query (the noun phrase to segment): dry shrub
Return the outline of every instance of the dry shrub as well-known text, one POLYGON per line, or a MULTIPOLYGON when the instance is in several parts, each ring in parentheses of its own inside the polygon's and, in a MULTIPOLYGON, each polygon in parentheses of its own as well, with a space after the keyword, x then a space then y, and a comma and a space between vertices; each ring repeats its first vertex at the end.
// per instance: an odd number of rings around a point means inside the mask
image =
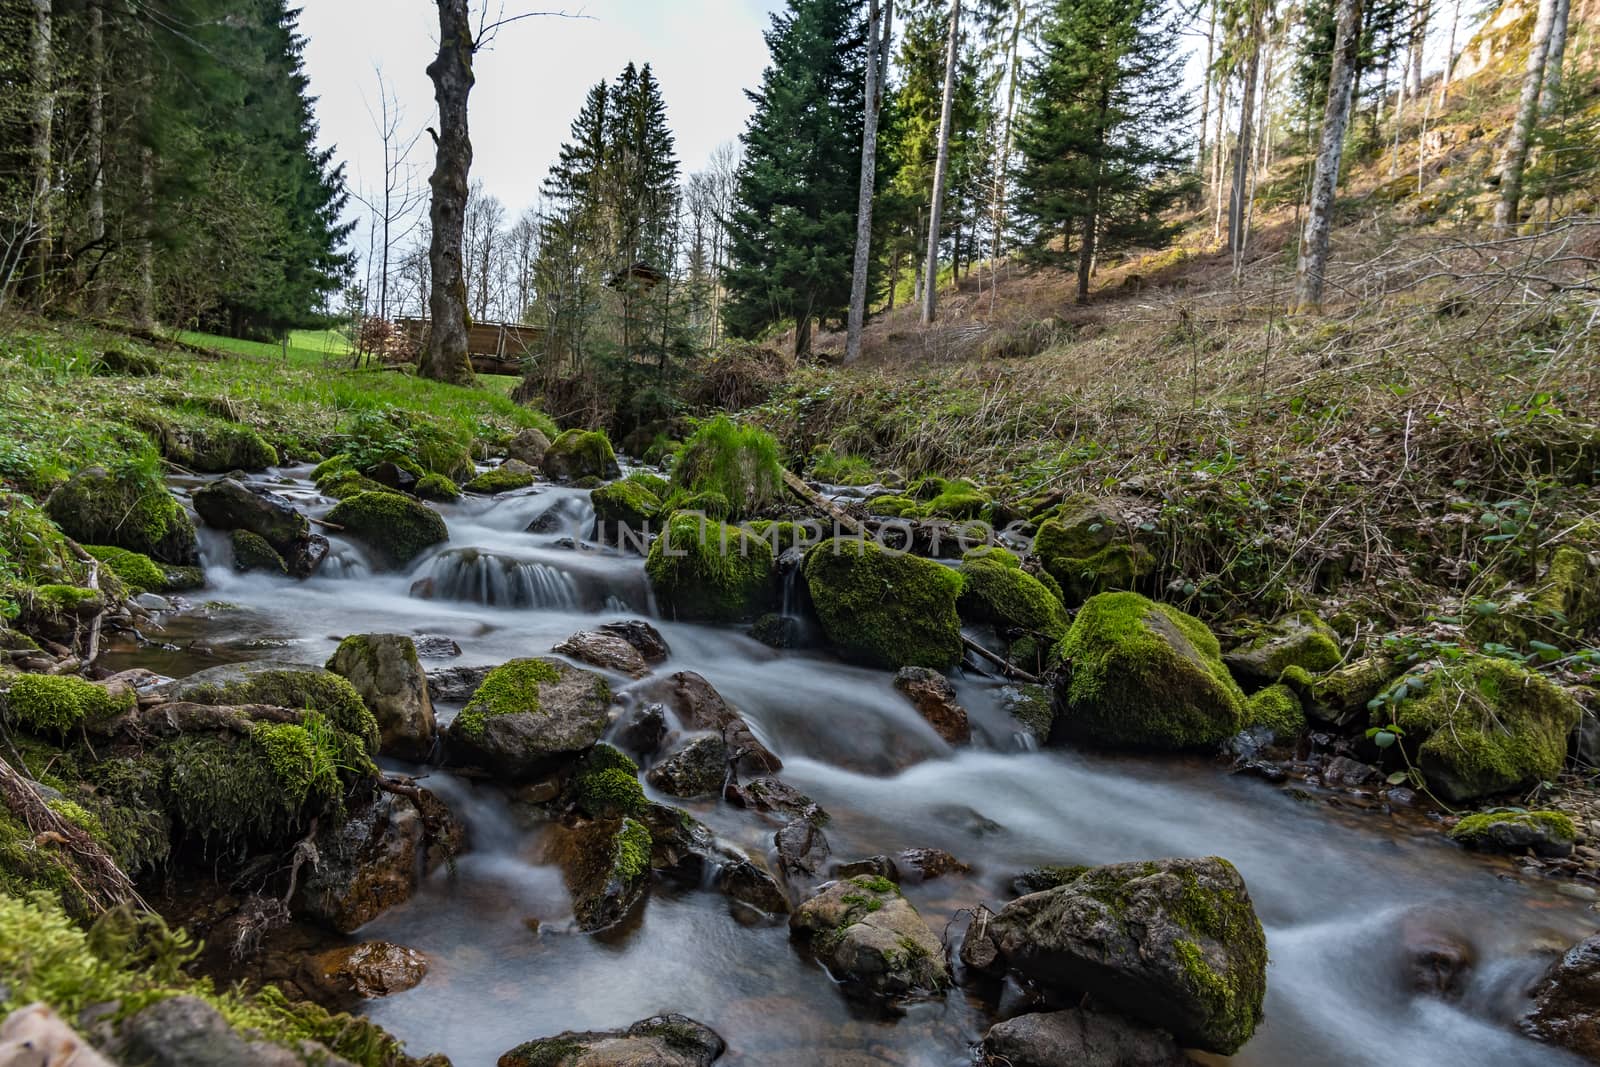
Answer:
POLYGON ((794 363, 780 350, 748 342, 729 340, 722 343, 714 354, 704 363, 687 399, 690 407, 702 410, 738 410, 765 402, 784 382, 794 363))

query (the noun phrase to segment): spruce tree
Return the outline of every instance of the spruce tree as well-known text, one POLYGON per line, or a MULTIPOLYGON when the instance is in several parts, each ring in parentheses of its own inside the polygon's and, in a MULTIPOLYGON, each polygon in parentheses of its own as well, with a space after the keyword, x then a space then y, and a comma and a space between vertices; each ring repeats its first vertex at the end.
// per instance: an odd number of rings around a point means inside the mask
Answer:
POLYGON ((730 260, 724 278, 730 295, 723 314, 729 330, 737 336, 753 337, 775 323, 791 319, 796 325, 795 353, 802 356, 809 352, 811 324, 815 318, 842 315, 849 303, 864 102, 866 29, 860 5, 852 0, 788 0, 786 11, 775 14, 765 36, 772 56, 759 89, 748 94, 756 108, 741 138, 745 148, 729 230, 730 260))
POLYGON ((1155 0, 1058 0, 1045 22, 1029 78, 1029 102, 1017 134, 1022 163, 1016 179, 1022 191, 1016 206, 1031 228, 1030 254, 1037 260, 1056 263, 1077 259, 1077 301, 1086 302, 1094 258, 1102 252, 1133 246, 1158 247, 1169 240, 1176 227, 1161 216, 1187 192, 1181 176, 1190 154, 1179 129, 1189 110, 1181 81, 1183 60, 1177 30, 1155 0))

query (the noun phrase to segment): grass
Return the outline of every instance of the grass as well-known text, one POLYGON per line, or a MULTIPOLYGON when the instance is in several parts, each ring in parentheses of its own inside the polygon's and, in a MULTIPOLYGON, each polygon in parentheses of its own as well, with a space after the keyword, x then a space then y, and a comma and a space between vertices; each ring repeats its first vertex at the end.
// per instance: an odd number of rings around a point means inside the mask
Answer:
MULTIPOLYGON (((322 366, 330 362, 337 362, 352 351, 349 340, 335 330, 296 330, 289 333, 287 353, 290 364, 322 366)), ((181 331, 176 334, 177 340, 223 352, 246 355, 281 364, 284 358, 284 348, 276 342, 261 342, 190 331, 181 331)))

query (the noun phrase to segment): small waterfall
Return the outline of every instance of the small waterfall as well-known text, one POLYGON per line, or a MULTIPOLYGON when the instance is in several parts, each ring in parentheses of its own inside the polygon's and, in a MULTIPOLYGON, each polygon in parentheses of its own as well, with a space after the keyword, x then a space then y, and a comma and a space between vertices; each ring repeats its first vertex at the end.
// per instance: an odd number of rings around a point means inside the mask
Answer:
POLYGON ((571 575, 548 564, 523 561, 468 548, 444 552, 436 557, 425 580, 431 588, 432 595, 443 599, 462 600, 496 606, 542 608, 576 611, 580 602, 578 586, 571 575))
POLYGON ((318 569, 316 576, 336 580, 361 579, 370 576, 372 571, 365 559, 353 548, 335 543, 329 554, 318 569))
POLYGON ((614 594, 610 594, 606 597, 603 610, 608 613, 634 614, 635 610, 626 600, 614 594))

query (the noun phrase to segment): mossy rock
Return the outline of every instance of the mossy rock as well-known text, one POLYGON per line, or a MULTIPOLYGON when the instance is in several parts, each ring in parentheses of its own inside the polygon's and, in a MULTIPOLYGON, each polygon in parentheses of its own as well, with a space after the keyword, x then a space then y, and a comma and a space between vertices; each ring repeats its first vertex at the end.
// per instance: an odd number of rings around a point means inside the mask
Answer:
POLYGON ((620 526, 637 531, 643 530, 656 520, 662 509, 661 498, 646 485, 630 477, 610 483, 592 492, 591 499, 603 535, 607 530, 614 531, 620 526))
POLYGON ((546 475, 555 480, 569 481, 589 477, 612 479, 620 477, 621 471, 609 440, 603 432, 573 429, 562 433, 552 442, 542 457, 541 465, 546 475))
POLYGON ((1118 543, 1110 545, 1087 557, 1045 556, 1044 565, 1061 590, 1064 603, 1070 606, 1080 604, 1089 598, 1103 592, 1133 590, 1155 567, 1155 558, 1143 544, 1118 543))
POLYGON ((103 351, 95 356, 91 364, 91 373, 97 376, 151 377, 161 373, 161 365, 158 359, 148 353, 122 348, 111 348, 103 351))
POLYGON ((669 518, 662 534, 652 544, 645 567, 664 612, 680 619, 696 621, 738 621, 756 616, 775 606, 776 590, 773 553, 769 543, 731 527, 687 513, 676 513, 669 518))
POLYGON ((675 489, 662 501, 662 513, 683 512, 690 512, 703 515, 710 519, 720 522, 731 519, 735 511, 733 504, 721 493, 712 491, 691 493, 681 489, 675 489))
POLYGON ((1449 832, 1450 838, 1469 849, 1520 854, 1531 850, 1539 855, 1558 858, 1570 855, 1577 838, 1577 828, 1572 818, 1564 813, 1553 811, 1505 811, 1474 814, 1461 819, 1449 832))
POLYGON ((1059 711, 1055 736, 1116 745, 1173 749, 1206 748, 1236 734, 1246 722, 1246 698, 1223 664, 1218 641, 1201 620, 1132 592, 1101 593, 1084 603, 1065 638, 1057 646, 1057 657, 1069 667, 1067 676, 1058 686, 1059 711))
POLYGON ((632 759, 610 744, 599 743, 577 764, 570 785, 572 798, 577 807, 591 818, 607 818, 643 815, 648 803, 638 779, 639 768, 632 759))
POLYGON ((421 500, 446 503, 458 501, 462 494, 460 488, 446 476, 439 474, 428 474, 418 480, 412 492, 421 500))
POLYGON ((366 754, 376 753, 379 733, 375 718, 347 679, 322 668, 275 660, 255 660, 211 668, 164 685, 163 692, 168 699, 211 705, 265 704, 280 707, 321 712, 338 729, 357 738, 366 754))
POLYGON ((87 545, 84 550, 103 563, 134 592, 172 593, 196 589, 204 584, 204 574, 197 568, 159 564, 146 555, 113 546, 87 545))
MULTIPOLYGON (((699 426, 679 451, 672 472, 672 485, 688 494, 715 493, 727 501, 731 511, 720 517, 735 518, 749 517, 783 500, 785 484, 776 441, 770 434, 753 427, 741 427, 725 416, 720 415, 699 426)), ((687 505, 674 503, 680 509, 687 505)))
POLYGON ((1293 689, 1283 684, 1276 684, 1261 689, 1249 697, 1246 712, 1246 726, 1250 728, 1268 728, 1279 740, 1289 740, 1304 732, 1308 724, 1300 700, 1293 689))
POLYGON ((257 471, 279 464, 277 450, 255 430, 243 425, 217 422, 205 424, 183 433, 187 443, 188 458, 185 465, 203 473, 224 473, 235 470, 257 471))
POLYGON ((623 480, 643 487, 659 498, 664 499, 672 490, 671 482, 667 479, 649 471, 637 469, 628 473, 623 480))
POLYGON ((422 503, 397 493, 386 492, 359 492, 343 500, 328 514, 327 521, 343 528, 346 533, 373 548, 387 564, 396 567, 404 566, 429 547, 448 540, 448 530, 444 521, 437 513, 422 503))
POLYGON ((1401 739, 1432 789, 1448 802, 1459 802, 1530 787, 1559 778, 1567 753, 1568 736, 1583 717, 1580 704, 1546 677, 1505 659, 1469 654, 1457 660, 1437 663, 1424 673, 1412 673, 1385 692, 1383 701, 1372 711, 1371 725, 1381 727, 1392 721, 1404 731, 1401 739))
POLYGON ((1072 607, 1101 592, 1130 590, 1155 569, 1155 559, 1147 547, 1127 537, 1127 522, 1122 505, 1116 498, 1099 498, 1081 494, 1064 499, 1055 509, 1052 517, 1040 523, 1034 538, 1033 551, 1061 588, 1064 603, 1072 607))
POLYGON ((1302 610, 1281 617, 1268 625, 1247 628, 1244 640, 1224 656, 1224 662, 1241 678, 1259 683, 1275 682, 1289 667, 1297 667, 1314 674, 1328 671, 1337 666, 1341 658, 1336 632, 1313 612, 1302 610))
POLYGON ((260 535, 242 529, 233 531, 230 536, 234 569, 241 572, 266 571, 270 573, 287 574, 287 564, 279 553, 260 535))
POLYGON ((1481 644, 1500 643, 1522 651, 1530 650, 1534 641, 1561 646, 1570 636, 1586 633, 1600 623, 1600 557, 1575 545, 1562 545, 1556 548, 1544 573, 1531 590, 1501 590, 1495 594, 1495 610, 1474 617, 1468 627, 1468 635, 1481 644))
POLYGON ((479 474, 466 483, 462 488, 467 492, 490 495, 522 489, 532 485, 535 480, 535 472, 530 466, 517 460, 507 460, 503 465, 479 474))
POLYGON ((185 511, 154 472, 130 465, 114 472, 102 467, 89 467, 81 470, 46 499, 45 511, 68 536, 81 543, 109 545, 142 553, 162 563, 184 566, 198 565, 199 557, 195 530, 185 511))
POLYGON ((553 764, 589 750, 599 739, 609 722, 610 690, 603 677, 554 659, 532 658, 511 661, 490 671, 447 730, 451 762, 484 767, 508 778, 521 779, 547 772, 553 764))
POLYGON ((1300 666, 1290 666, 1283 671, 1279 680, 1293 690, 1309 717, 1335 725, 1347 727, 1366 718, 1369 704, 1401 673, 1401 668, 1389 657, 1379 654, 1364 657, 1317 676, 1300 666))
POLYGON ((875 516, 895 518, 916 518, 921 505, 915 499, 901 494, 887 494, 870 499, 867 504, 868 512, 875 516))
POLYGON ((338 500, 343 500, 360 493, 394 493, 391 488, 370 478, 351 470, 346 470, 325 477, 317 483, 317 489, 322 495, 338 500))
POLYGON ((1016 556, 1004 550, 981 547, 965 553, 959 571, 964 583, 957 607, 965 621, 992 623, 999 627, 1042 635, 1054 643, 1064 636, 1070 626, 1066 611, 1051 591, 1034 576, 1022 570, 1016 556))
POLYGON ((893 670, 909 665, 944 669, 960 661, 963 649, 956 605, 963 585, 959 573, 934 562, 909 555, 892 553, 871 542, 834 537, 815 546, 806 553, 803 572, 825 634, 848 658, 893 670))
POLYGON ((45 736, 63 736, 85 722, 94 723, 106 720, 133 707, 136 700, 131 689, 116 694, 104 687, 71 675, 20 674, 14 677, 0 698, 7 720, 31 732, 45 736))
MULTIPOLYGON (((94 620, 107 606, 106 596, 96 589, 64 584, 47 584, 35 586, 15 586, 5 591, 18 605, 17 624, 24 630, 43 636, 68 640, 94 620)), ((104 575, 101 582, 110 590, 118 584, 114 575, 104 575)))
POLYGON ((976 519, 984 515, 991 505, 990 497, 974 483, 966 479, 957 479, 944 482, 939 492, 920 507, 917 512, 917 517, 956 520, 976 519))

